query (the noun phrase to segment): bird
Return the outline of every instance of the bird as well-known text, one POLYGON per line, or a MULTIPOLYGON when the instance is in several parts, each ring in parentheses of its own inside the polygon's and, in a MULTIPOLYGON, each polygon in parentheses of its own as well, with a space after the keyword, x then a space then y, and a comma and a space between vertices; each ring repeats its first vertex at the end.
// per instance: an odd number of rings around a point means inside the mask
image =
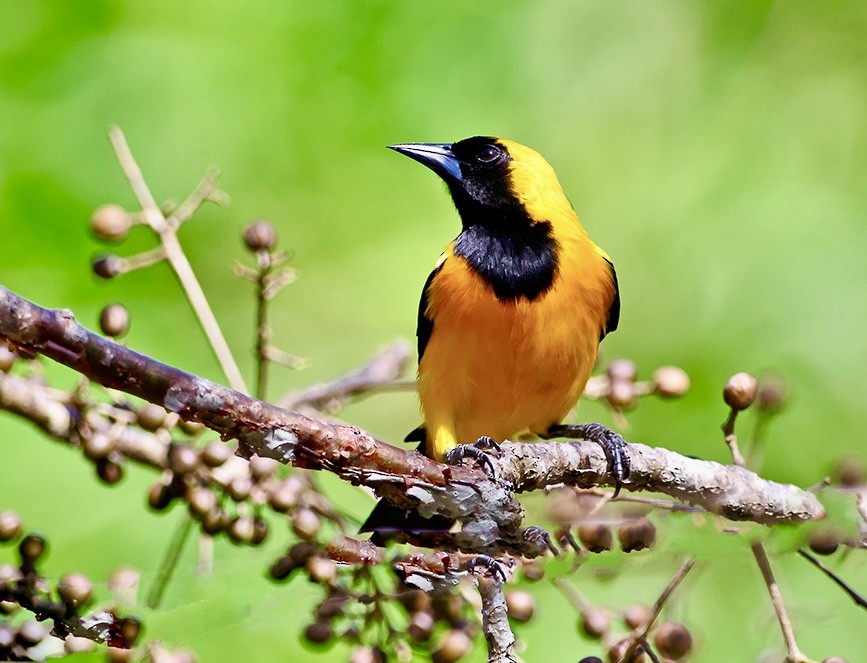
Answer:
MULTIPOLYGON (((613 260, 590 239, 562 188, 555 171, 537 151, 511 140, 489 136, 477 136, 451 143, 404 143, 388 147, 430 168, 445 182, 461 220, 461 232, 446 246, 423 287, 417 314, 418 370, 416 383, 424 423, 405 438, 419 443, 419 452, 435 460, 455 463, 467 456, 490 462, 485 450, 504 440, 532 436, 547 439, 561 435, 593 440, 603 446, 617 491, 629 472, 629 460, 622 437, 599 424, 565 425, 561 423, 580 399, 596 361, 600 341, 617 328, 620 316, 620 293, 613 260)), ((372 540, 380 545, 397 531, 416 532, 448 530, 453 522, 439 515, 428 520, 381 499, 360 530, 374 532, 372 540)))

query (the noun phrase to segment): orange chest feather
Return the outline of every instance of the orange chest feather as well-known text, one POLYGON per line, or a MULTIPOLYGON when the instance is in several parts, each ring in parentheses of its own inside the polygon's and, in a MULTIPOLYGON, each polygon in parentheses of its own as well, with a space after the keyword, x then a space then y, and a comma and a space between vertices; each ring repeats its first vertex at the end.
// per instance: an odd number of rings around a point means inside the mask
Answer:
POLYGON ((471 442, 483 434, 500 440, 524 432, 539 433, 561 420, 578 401, 596 358, 597 348, 615 292, 609 265, 590 243, 562 246, 556 275, 551 289, 533 300, 501 301, 482 278, 448 248, 441 268, 429 288, 426 314, 434 324, 419 370, 419 394, 432 444, 432 455, 438 457, 455 444, 471 442))

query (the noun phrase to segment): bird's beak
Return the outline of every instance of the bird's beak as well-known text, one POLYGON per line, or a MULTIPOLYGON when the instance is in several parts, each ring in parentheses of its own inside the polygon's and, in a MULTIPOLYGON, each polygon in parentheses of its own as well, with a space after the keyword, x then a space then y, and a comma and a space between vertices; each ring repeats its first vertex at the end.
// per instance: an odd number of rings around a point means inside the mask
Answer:
POLYGON ((417 161, 430 168, 448 182, 462 182, 463 178, 460 166, 461 162, 453 153, 451 144, 415 143, 392 145, 388 147, 417 161))

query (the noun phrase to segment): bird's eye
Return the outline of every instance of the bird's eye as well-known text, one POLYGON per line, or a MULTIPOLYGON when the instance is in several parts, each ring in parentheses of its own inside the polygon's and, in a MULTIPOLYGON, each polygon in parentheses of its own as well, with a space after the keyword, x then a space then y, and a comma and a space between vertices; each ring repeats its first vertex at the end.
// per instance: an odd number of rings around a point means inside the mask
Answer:
POLYGON ((483 164, 492 164, 501 158, 502 154, 502 150, 495 145, 491 144, 484 145, 477 151, 476 156, 477 161, 483 164))

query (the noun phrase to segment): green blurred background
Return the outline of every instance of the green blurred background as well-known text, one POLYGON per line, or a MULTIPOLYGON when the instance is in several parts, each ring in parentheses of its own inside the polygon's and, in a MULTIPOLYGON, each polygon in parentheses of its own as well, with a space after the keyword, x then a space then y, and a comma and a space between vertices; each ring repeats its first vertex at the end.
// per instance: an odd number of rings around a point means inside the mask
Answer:
MULTIPOLYGON (((244 369, 251 374, 252 289, 230 273, 244 225, 257 216, 274 220, 299 277, 273 305, 278 343, 311 361, 303 373, 275 370, 272 396, 357 366, 385 342, 413 335, 417 296, 431 265, 459 226, 450 202, 433 174, 383 148, 393 142, 447 141, 478 134, 503 135, 535 147, 550 160, 591 234, 617 264, 623 299, 621 327, 603 346, 604 357, 631 356, 645 376, 662 363, 680 364, 694 381, 689 397, 673 403, 648 400, 631 417, 627 438, 725 461, 719 426, 725 414, 720 387, 737 370, 783 375, 792 391, 789 406, 770 428, 761 472, 770 478, 806 485, 817 483, 842 455, 864 456, 867 250, 867 4, 860 2, 595 2, 488 0, 465 3, 372 0, 335 2, 1 1, 0 13, 0 282, 45 306, 70 308, 89 327, 108 301, 123 301, 132 312, 131 347, 220 381, 221 376, 167 267, 160 266, 107 283, 90 276, 88 261, 101 248, 86 231, 89 212, 102 203, 134 204, 105 136, 111 123, 122 127, 158 200, 184 197, 210 165, 219 166, 231 207, 207 207, 182 231, 182 240, 244 369)), ((75 568, 100 579, 129 563, 151 578, 181 511, 155 516, 144 508, 151 473, 131 468, 120 487, 103 487, 77 453, 45 440, 25 424, 6 416, 0 418, 0 508, 14 508, 53 544, 45 569, 54 576, 75 568)), ((746 542, 683 522, 665 523, 657 553, 594 560, 574 577, 590 599, 614 606, 654 599, 682 554, 696 554, 701 564, 671 605, 671 616, 693 626, 700 661, 755 661, 769 652, 782 659, 781 638, 746 542), (610 565, 619 575, 604 583, 593 577, 610 565)), ((216 574, 202 580, 194 577, 195 550, 188 550, 163 612, 145 614, 147 638, 196 651, 202 661, 348 660, 347 648, 309 652, 298 638, 320 591, 302 579, 277 587, 263 579, 268 564, 290 540, 279 525, 264 550, 237 549, 218 541, 216 574)), ((862 614, 812 569, 791 555, 773 558, 802 648, 818 660, 833 653, 862 661, 867 644, 862 614)), ((534 587, 540 604, 535 621, 521 629, 528 661, 573 661, 596 650, 575 631, 576 613, 548 583, 534 587)), ((419 421, 413 395, 376 396, 346 410, 342 417, 395 441, 419 421)), ((866 591, 864 555, 831 563, 866 591)), ((118 251, 125 254, 153 245, 140 229, 118 251)), ((603 407, 585 404, 581 417, 611 421, 603 407)), ((359 517, 372 501, 346 490, 359 517)))

